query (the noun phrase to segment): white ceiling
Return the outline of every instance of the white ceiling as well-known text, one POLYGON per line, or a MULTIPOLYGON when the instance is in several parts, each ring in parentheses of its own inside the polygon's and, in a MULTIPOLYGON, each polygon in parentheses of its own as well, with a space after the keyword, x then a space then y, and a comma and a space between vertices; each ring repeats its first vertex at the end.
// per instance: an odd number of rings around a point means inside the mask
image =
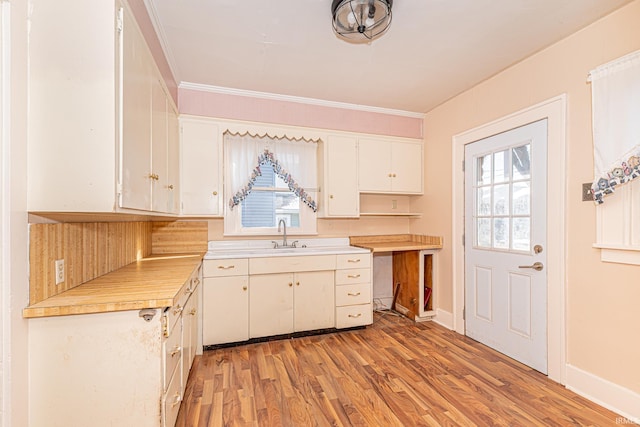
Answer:
POLYGON ((330 0, 144 0, 147 6, 177 82, 196 84, 415 112, 425 112, 526 57, 550 45, 632 0, 394 0, 393 21, 387 33, 370 44, 353 45, 339 39, 332 33, 330 0))

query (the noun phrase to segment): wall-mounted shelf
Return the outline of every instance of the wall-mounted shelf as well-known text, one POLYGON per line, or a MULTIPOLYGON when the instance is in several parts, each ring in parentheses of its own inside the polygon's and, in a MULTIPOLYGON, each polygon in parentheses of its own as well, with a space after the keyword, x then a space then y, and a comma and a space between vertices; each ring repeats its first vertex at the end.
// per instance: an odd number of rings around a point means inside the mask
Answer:
POLYGON ((360 212, 360 216, 380 216, 403 217, 419 217, 423 214, 419 213, 403 212, 360 212))

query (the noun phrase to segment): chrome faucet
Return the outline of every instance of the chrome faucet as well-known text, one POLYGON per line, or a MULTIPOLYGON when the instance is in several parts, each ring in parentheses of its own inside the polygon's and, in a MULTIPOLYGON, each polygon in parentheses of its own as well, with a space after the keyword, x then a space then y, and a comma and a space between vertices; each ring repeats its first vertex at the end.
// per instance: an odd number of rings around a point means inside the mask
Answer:
POLYGON ((280 219, 278 225, 277 231, 278 233, 281 232, 281 223, 283 227, 283 240, 282 247, 287 247, 288 245, 287 240, 286 223, 284 219, 280 219))

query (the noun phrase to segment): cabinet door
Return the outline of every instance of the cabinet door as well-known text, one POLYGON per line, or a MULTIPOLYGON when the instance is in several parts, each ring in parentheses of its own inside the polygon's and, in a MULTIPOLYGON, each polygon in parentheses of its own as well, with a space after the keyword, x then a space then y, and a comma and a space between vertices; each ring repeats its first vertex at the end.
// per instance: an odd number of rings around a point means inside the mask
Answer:
POLYGON ((120 207, 144 210, 151 210, 151 162, 150 158, 151 130, 150 117, 151 111, 153 74, 149 54, 142 36, 134 24, 127 21, 134 19, 125 12, 124 17, 122 64, 123 71, 122 110, 122 123, 121 190, 120 207))
POLYGON ((193 120, 181 120, 181 195, 182 213, 186 215, 220 215, 222 196, 219 187, 222 183, 221 176, 221 144, 218 125, 210 122, 193 120))
POLYGON ((403 143, 392 143, 392 155, 391 153, 392 165, 391 169, 393 174, 392 183, 392 191, 403 193, 423 193, 423 153, 421 144, 403 143))
POLYGON ((358 170, 358 162, 357 139, 353 137, 329 136, 326 143, 326 172, 324 185, 326 194, 325 199, 327 206, 326 212, 328 216, 337 217, 357 217, 359 213, 358 170))
POLYGON ((167 173, 168 179, 168 208, 167 212, 177 214, 180 212, 180 136, 178 119, 178 115, 169 101, 168 103, 168 169, 167 173))
POLYGON ((153 176, 151 180, 151 184, 152 210, 156 212, 169 212, 168 163, 168 103, 167 98, 160 81, 154 79, 152 86, 151 121, 151 128, 152 132, 151 139, 151 171, 153 176))
POLYGON ((250 276, 250 334, 251 338, 284 334, 294 332, 293 299, 293 274, 289 273, 279 274, 255 275, 250 276))
POLYGON ((249 338, 248 328, 249 324, 249 303, 248 280, 247 276, 230 276, 232 277, 209 278, 204 279, 202 299, 203 325, 203 345, 207 345, 243 341, 249 338))
POLYGON ((391 166, 391 154, 390 143, 384 140, 368 139, 360 139, 358 143, 358 162, 359 190, 362 192, 389 192, 391 189, 391 177, 392 173, 391 166))
POLYGON ((296 273, 294 277, 295 282, 294 291, 294 323, 296 332, 329 328, 335 327, 335 300, 334 271, 321 271, 319 272, 306 272, 296 273))

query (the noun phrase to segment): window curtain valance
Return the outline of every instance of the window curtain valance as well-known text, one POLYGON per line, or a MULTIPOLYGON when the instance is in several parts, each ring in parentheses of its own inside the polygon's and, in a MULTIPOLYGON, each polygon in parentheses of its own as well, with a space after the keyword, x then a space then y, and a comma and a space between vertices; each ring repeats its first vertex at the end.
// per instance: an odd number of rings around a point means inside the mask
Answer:
POLYGON ((317 141, 304 138, 274 137, 267 134, 236 133, 224 132, 224 149, 225 167, 229 170, 225 171, 225 194, 231 195, 227 205, 232 209, 239 204, 250 194, 257 177, 262 175, 262 168, 269 167, 286 183, 290 191, 297 195, 300 199, 304 203, 316 213, 318 204, 315 200, 317 189, 317 141))
POLYGON ((640 177, 640 50, 596 68, 589 75, 592 91, 592 114, 594 149, 594 180, 592 187, 595 202, 599 204, 604 203, 604 196, 615 192, 615 187, 640 177))

